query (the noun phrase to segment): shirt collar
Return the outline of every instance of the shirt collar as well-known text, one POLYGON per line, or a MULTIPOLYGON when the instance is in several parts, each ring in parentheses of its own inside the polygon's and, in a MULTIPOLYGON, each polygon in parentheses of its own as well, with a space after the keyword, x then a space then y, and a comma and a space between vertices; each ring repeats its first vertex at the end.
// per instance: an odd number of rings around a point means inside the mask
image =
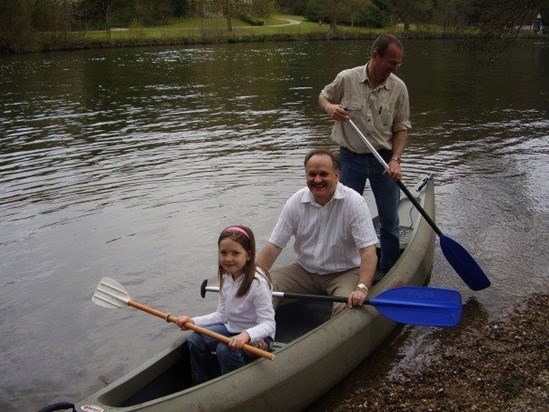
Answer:
MULTIPOLYGON (((384 89, 389 90, 391 89, 391 85, 393 73, 391 73, 384 81, 377 86, 375 90, 382 88, 386 88, 384 89)), ((360 76, 360 82, 366 83, 370 84, 367 72, 367 67, 370 62, 369 62, 364 66, 364 70, 361 71, 360 76)))
MULTIPOLYGON (((335 198, 336 200, 345 198, 345 194, 342 183, 338 182, 336 188, 335 192, 330 200, 327 204, 331 203, 335 198)), ((306 189, 302 197, 301 202, 304 203, 310 203, 314 205, 319 205, 315 200, 313 194, 307 186, 306 189)))

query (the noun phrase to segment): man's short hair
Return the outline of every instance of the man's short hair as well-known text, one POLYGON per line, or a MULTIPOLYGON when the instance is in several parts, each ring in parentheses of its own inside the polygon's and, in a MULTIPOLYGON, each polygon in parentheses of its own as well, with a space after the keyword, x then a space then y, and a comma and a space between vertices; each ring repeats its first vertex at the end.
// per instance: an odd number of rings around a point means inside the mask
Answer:
POLYGON ((374 43, 372 45, 372 52, 376 50, 380 57, 383 57, 388 47, 392 44, 396 44, 400 50, 403 50, 403 46, 400 40, 395 36, 391 34, 387 33, 382 35, 375 39, 374 43))
POLYGON ((332 161, 334 171, 339 172, 340 170, 340 161, 337 152, 331 150, 323 149, 314 149, 309 152, 306 156, 304 162, 304 166, 306 167, 308 162, 312 156, 319 155, 326 155, 330 157, 332 161))

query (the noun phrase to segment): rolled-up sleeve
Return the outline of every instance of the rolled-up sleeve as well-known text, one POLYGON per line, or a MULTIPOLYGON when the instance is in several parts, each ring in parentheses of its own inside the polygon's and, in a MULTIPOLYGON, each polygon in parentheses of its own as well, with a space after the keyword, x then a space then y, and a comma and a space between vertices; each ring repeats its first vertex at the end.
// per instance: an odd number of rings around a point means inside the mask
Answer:
POLYGON ((408 92, 406 86, 402 85, 403 86, 401 89, 395 105, 395 110, 392 131, 397 132, 411 129, 412 127, 410 120, 410 109, 408 92))

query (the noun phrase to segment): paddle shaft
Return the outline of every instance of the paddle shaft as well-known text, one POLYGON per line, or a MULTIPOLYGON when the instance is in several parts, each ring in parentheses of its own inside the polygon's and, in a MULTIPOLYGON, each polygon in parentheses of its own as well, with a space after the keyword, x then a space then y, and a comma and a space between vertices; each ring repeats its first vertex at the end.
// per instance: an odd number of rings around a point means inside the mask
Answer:
MULTIPOLYGON (((349 298, 342 296, 320 295, 293 293, 287 292, 273 291, 271 296, 290 299, 294 299, 315 301, 338 302, 347 303, 349 298)), ((383 299, 381 296, 373 299, 367 299, 364 301, 364 305, 390 305, 395 306, 410 307, 411 302, 408 300, 399 301, 398 299, 383 299)), ((419 310, 426 308, 432 308, 437 306, 433 303, 426 303, 417 301, 412 304, 419 310)), ((212 292, 219 292, 219 287, 215 286, 207 286, 204 290, 212 292)))
MULTIPOLYGON (((414 196, 411 194, 400 180, 396 180, 397 184, 420 213, 434 230, 439 237, 441 248, 445 257, 457 273, 468 286, 474 291, 481 290, 490 286, 490 281, 478 264, 465 248, 455 241, 444 235, 431 218, 421 206, 414 196)), ((352 120, 348 119, 349 123, 367 146, 371 152, 383 166, 389 172, 389 166, 379 154, 352 120)))
MULTIPOLYGON (((347 303, 349 298, 342 296, 316 295, 273 291, 271 296, 292 299, 332 302, 338 302, 347 303)), ((367 298, 364 302, 364 305, 389 305, 397 307, 399 306, 404 307, 410 307, 410 300, 385 299, 378 297, 372 300, 367 298)), ((436 303, 413 302, 413 306, 419 310, 436 307, 436 303)), ((209 286, 204 290, 214 292, 219 292, 219 287, 209 286)))
MULTIPOLYGON (((428 326, 454 326, 458 323, 461 316, 461 296, 457 291, 445 289, 409 286, 398 288, 388 289, 372 299, 367 299, 364 304, 373 306, 381 315, 396 322, 428 326)), ((273 291, 272 296, 277 297, 302 300, 347 303, 348 299, 343 296, 330 296, 273 291)), ((221 289, 217 286, 207 286, 207 279, 201 285, 201 295, 204 299, 206 291, 217 292, 221 289)))
MULTIPOLYGON (((338 302, 347 303, 348 299, 342 296, 316 295, 308 294, 292 293, 276 291, 273 291, 271 296, 276 297, 294 299, 315 301, 334 302, 338 302)), ((205 295, 204 291, 215 292, 219 293, 219 286, 203 286, 202 293, 202 297, 206 296, 205 295)), ((367 304, 368 300, 364 303, 367 304)))
MULTIPOLYGON (((417 209, 439 236, 443 235, 441 231, 432 219, 422 207, 417 200, 411 193, 404 185, 400 180, 396 180, 395 182, 417 209)), ((378 161, 382 164, 386 171, 389 171, 389 167, 383 158, 368 140, 356 125, 350 118, 349 123, 361 138, 378 161)))
MULTIPOLYGON (((169 322, 176 323, 176 318, 174 315, 165 313, 137 302, 131 300, 127 301, 127 305, 143 311, 163 319, 169 322)), ((230 340, 227 336, 222 335, 188 322, 184 325, 186 329, 190 329, 200 334, 208 336, 225 344, 229 344, 230 340)), ((276 355, 260 349, 246 343, 243 348, 243 349, 256 356, 265 358, 273 361, 276 355)))

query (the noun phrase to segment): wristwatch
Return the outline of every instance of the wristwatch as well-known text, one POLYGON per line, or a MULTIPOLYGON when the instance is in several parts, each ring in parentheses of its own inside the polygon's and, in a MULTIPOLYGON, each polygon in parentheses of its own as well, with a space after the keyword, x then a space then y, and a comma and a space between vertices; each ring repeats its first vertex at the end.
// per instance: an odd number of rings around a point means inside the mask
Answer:
POLYGON ((399 157, 394 157, 390 160, 393 160, 397 162, 399 164, 401 164, 401 158, 399 157))
POLYGON ((356 288, 361 290, 365 290, 367 293, 369 290, 369 289, 364 283, 360 283, 358 284, 357 284, 356 288))

